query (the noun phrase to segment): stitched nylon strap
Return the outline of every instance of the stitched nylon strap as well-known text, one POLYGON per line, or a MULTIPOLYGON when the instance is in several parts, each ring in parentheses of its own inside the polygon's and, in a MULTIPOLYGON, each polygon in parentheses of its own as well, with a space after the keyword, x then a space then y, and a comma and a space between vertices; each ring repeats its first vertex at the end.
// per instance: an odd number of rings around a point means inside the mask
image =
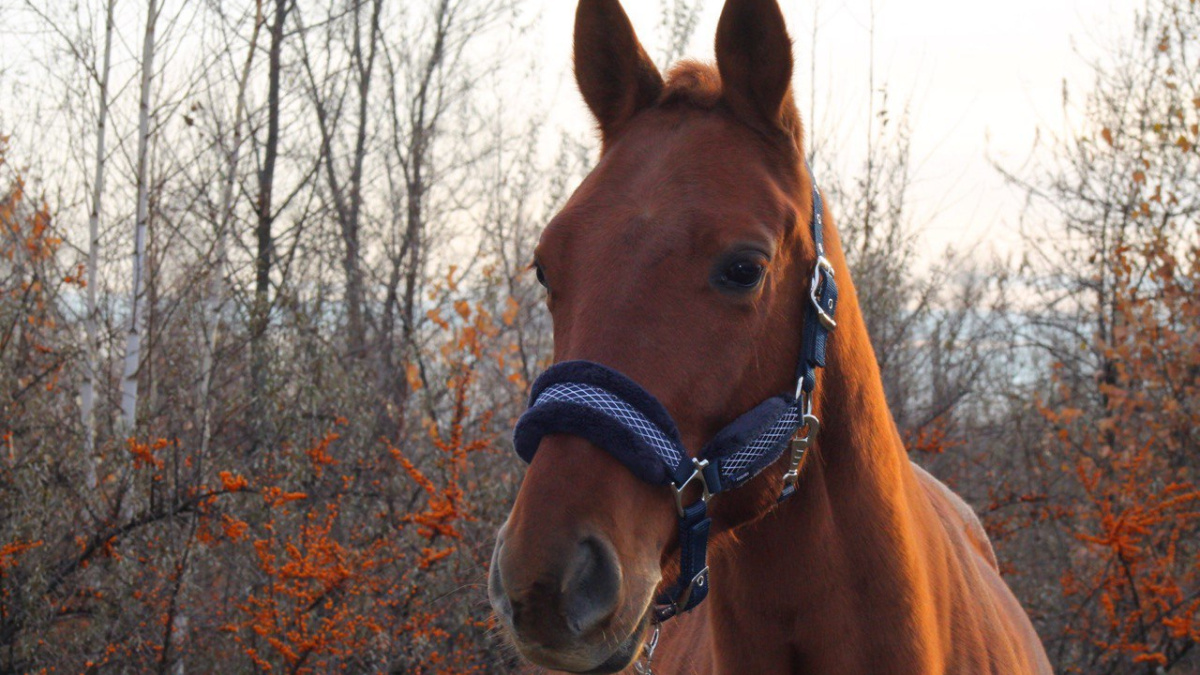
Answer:
MULTIPOLYGON (((641 479, 654 484, 682 484, 693 472, 693 463, 664 407, 638 384, 615 370, 587 361, 570 361, 554 365, 535 381, 528 410, 518 422, 513 438, 518 455, 531 462, 542 437, 551 433, 580 436, 611 453, 641 479)), ((711 494, 741 486, 779 458, 802 419, 796 402, 782 395, 763 402, 721 431, 699 456, 711 462, 705 477, 711 494)))
MULTIPOLYGON (((817 257, 806 312, 797 372, 798 384, 795 394, 785 394, 767 399, 720 431, 693 459, 681 441, 677 426, 663 405, 650 393, 625 375, 596 363, 581 361, 562 362, 549 368, 533 384, 527 411, 519 420, 514 431, 514 445, 519 457, 531 463, 544 435, 565 434, 582 437, 613 455, 643 481, 683 488, 699 474, 708 493, 714 495, 744 484, 782 456, 805 416, 797 395, 814 391, 816 369, 825 366, 828 336, 833 327, 838 295, 833 270, 826 259, 823 238, 823 201, 814 179, 812 231, 817 257)), ((697 606, 708 594, 707 541, 711 523, 704 500, 681 509, 679 524, 680 572, 676 581, 656 598, 655 617, 660 622, 697 606)))
POLYGON ((560 382, 548 386, 538 398, 534 405, 553 402, 563 402, 589 407, 613 418, 632 431, 668 466, 675 467, 684 459, 685 453, 677 439, 666 435, 645 415, 624 400, 600 387, 572 382, 560 382))
POLYGON ((699 501, 686 509, 679 520, 680 572, 675 583, 656 597, 655 620, 661 623, 680 613, 691 610, 707 597, 709 585, 706 557, 708 536, 711 525, 705 502, 699 501))
POLYGON ((810 291, 810 303, 806 316, 797 378, 804 392, 811 393, 815 385, 815 369, 826 366, 826 350, 830 326, 820 318, 822 313, 831 318, 835 315, 838 296, 837 288, 831 266, 827 265, 823 240, 823 201, 814 179, 813 188, 813 211, 812 234, 818 259, 813 279, 814 286, 810 291))

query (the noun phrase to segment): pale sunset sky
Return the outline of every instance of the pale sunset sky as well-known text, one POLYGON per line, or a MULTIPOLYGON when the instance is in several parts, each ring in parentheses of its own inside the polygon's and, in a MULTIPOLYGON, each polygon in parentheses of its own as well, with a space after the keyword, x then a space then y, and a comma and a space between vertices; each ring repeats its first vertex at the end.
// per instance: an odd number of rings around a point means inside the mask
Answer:
MULTIPOLYGON (((876 93, 886 87, 893 118, 909 108, 914 182, 910 198, 910 219, 930 261, 948 246, 1006 255, 1020 249, 1015 224, 1022 214, 1023 195, 1006 184, 993 162, 1017 171, 1030 159, 1036 137, 1060 136, 1078 126, 1077 113, 1063 115, 1064 80, 1077 107, 1092 86, 1091 64, 1133 33, 1135 13, 1145 0, 799 0, 781 0, 795 46, 795 92, 813 146, 823 149, 815 166, 836 166, 840 175, 852 180, 862 163, 872 103, 869 75, 873 52, 876 93)), ((501 42, 517 43, 532 65, 532 77, 521 67, 495 93, 517 120, 521 106, 548 106, 550 123, 583 137, 594 132, 589 117, 575 88, 571 72, 571 36, 575 6, 574 0, 527 0, 521 21, 526 28, 520 35, 501 37, 501 42)), ((34 144, 24 136, 54 135, 56 120, 35 110, 55 102, 38 100, 38 92, 60 86, 46 78, 47 64, 36 62, 50 52, 33 44, 49 35, 31 28, 31 14, 20 0, 0 0, 0 23, 8 27, 0 47, 0 124, 22 144, 34 144)), ((659 0, 625 0, 624 5, 650 54, 661 54, 659 0)), ((687 55, 708 60, 722 0, 705 0, 703 13, 687 55)), ((129 79, 121 79, 122 95, 130 97, 139 23, 123 27, 117 62, 129 79)), ((42 0, 48 9, 73 0, 42 0)), ((873 103, 877 110, 883 98, 877 93, 873 103)), ((129 17, 140 20, 140 9, 129 17)))
MULTIPOLYGON (((1069 130, 1063 107, 1064 79, 1075 104, 1081 103, 1093 80, 1091 64, 1133 33, 1135 11, 1143 6, 1142 0, 855 0, 781 0, 796 52, 794 88, 810 136, 838 151, 816 161, 836 165, 844 176, 852 178, 865 148, 869 107, 872 9, 874 13, 875 90, 886 86, 894 116, 909 106, 915 176, 910 213, 931 257, 950 246, 1007 254, 1018 249, 1015 224, 1021 213, 1023 196, 1006 184, 992 162, 1017 170, 1029 159, 1039 129, 1043 139, 1069 130)), ((586 133, 590 123, 570 76, 570 37, 575 3, 568 0, 543 0, 540 28, 545 68, 543 86, 563 123, 586 133)), ((650 54, 659 53, 659 2, 627 0, 624 5, 650 54)), ((687 53, 699 59, 713 59, 712 41, 722 2, 709 0, 687 53)))

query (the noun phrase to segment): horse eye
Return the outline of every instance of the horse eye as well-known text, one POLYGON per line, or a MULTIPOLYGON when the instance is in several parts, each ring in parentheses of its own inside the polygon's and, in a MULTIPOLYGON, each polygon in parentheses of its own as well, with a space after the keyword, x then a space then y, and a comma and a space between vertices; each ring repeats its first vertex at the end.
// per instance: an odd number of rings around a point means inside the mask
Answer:
POLYGON ((729 287, 742 290, 752 289, 760 283, 765 273, 765 266, 759 262, 746 260, 740 260, 729 265, 722 274, 722 281, 729 287))
POLYGON ((548 290, 549 288, 546 278, 545 273, 543 266, 539 263, 535 263, 534 266, 537 280, 542 286, 548 290))

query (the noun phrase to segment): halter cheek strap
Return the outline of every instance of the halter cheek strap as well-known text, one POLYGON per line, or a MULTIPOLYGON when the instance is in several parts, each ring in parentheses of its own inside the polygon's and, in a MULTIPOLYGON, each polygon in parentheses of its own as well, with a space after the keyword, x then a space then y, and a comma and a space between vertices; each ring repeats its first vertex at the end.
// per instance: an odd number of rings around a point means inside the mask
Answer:
POLYGON ((545 435, 566 434, 581 437, 612 454, 642 481, 673 488, 679 520, 680 572, 677 581, 656 597, 655 618, 659 623, 698 605, 708 594, 707 542, 711 521, 707 514, 707 503, 716 494, 740 487, 776 461, 789 449, 791 454, 780 502, 794 494, 801 457, 815 439, 821 425, 811 411, 816 369, 825 366, 828 334, 834 329, 837 294, 833 268, 825 256, 823 241, 823 203, 814 181, 812 234, 817 254, 806 311, 795 392, 770 397, 726 426, 693 458, 683 444, 676 423, 664 407, 653 395, 622 373, 589 361, 566 361, 550 367, 534 382, 528 409, 514 429, 514 447, 521 458, 530 463, 545 435), (701 499, 685 507, 683 493, 692 482, 701 485, 701 499))

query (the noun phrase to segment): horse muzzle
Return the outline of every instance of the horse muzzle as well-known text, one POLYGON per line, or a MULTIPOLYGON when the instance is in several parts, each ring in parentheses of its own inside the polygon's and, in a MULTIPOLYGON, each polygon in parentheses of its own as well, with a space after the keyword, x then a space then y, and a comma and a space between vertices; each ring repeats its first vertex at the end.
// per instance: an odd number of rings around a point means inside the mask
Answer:
POLYGON ((624 611, 622 584, 624 580, 619 560, 611 544, 602 536, 590 534, 579 537, 574 544, 563 548, 565 555, 555 555, 541 547, 519 547, 505 536, 507 528, 501 528, 493 555, 488 584, 489 599, 501 627, 522 656, 535 664, 551 669, 579 673, 615 673, 628 667, 638 655, 649 624, 649 612, 624 611), (631 621, 626 618, 630 613, 636 618, 631 621))

